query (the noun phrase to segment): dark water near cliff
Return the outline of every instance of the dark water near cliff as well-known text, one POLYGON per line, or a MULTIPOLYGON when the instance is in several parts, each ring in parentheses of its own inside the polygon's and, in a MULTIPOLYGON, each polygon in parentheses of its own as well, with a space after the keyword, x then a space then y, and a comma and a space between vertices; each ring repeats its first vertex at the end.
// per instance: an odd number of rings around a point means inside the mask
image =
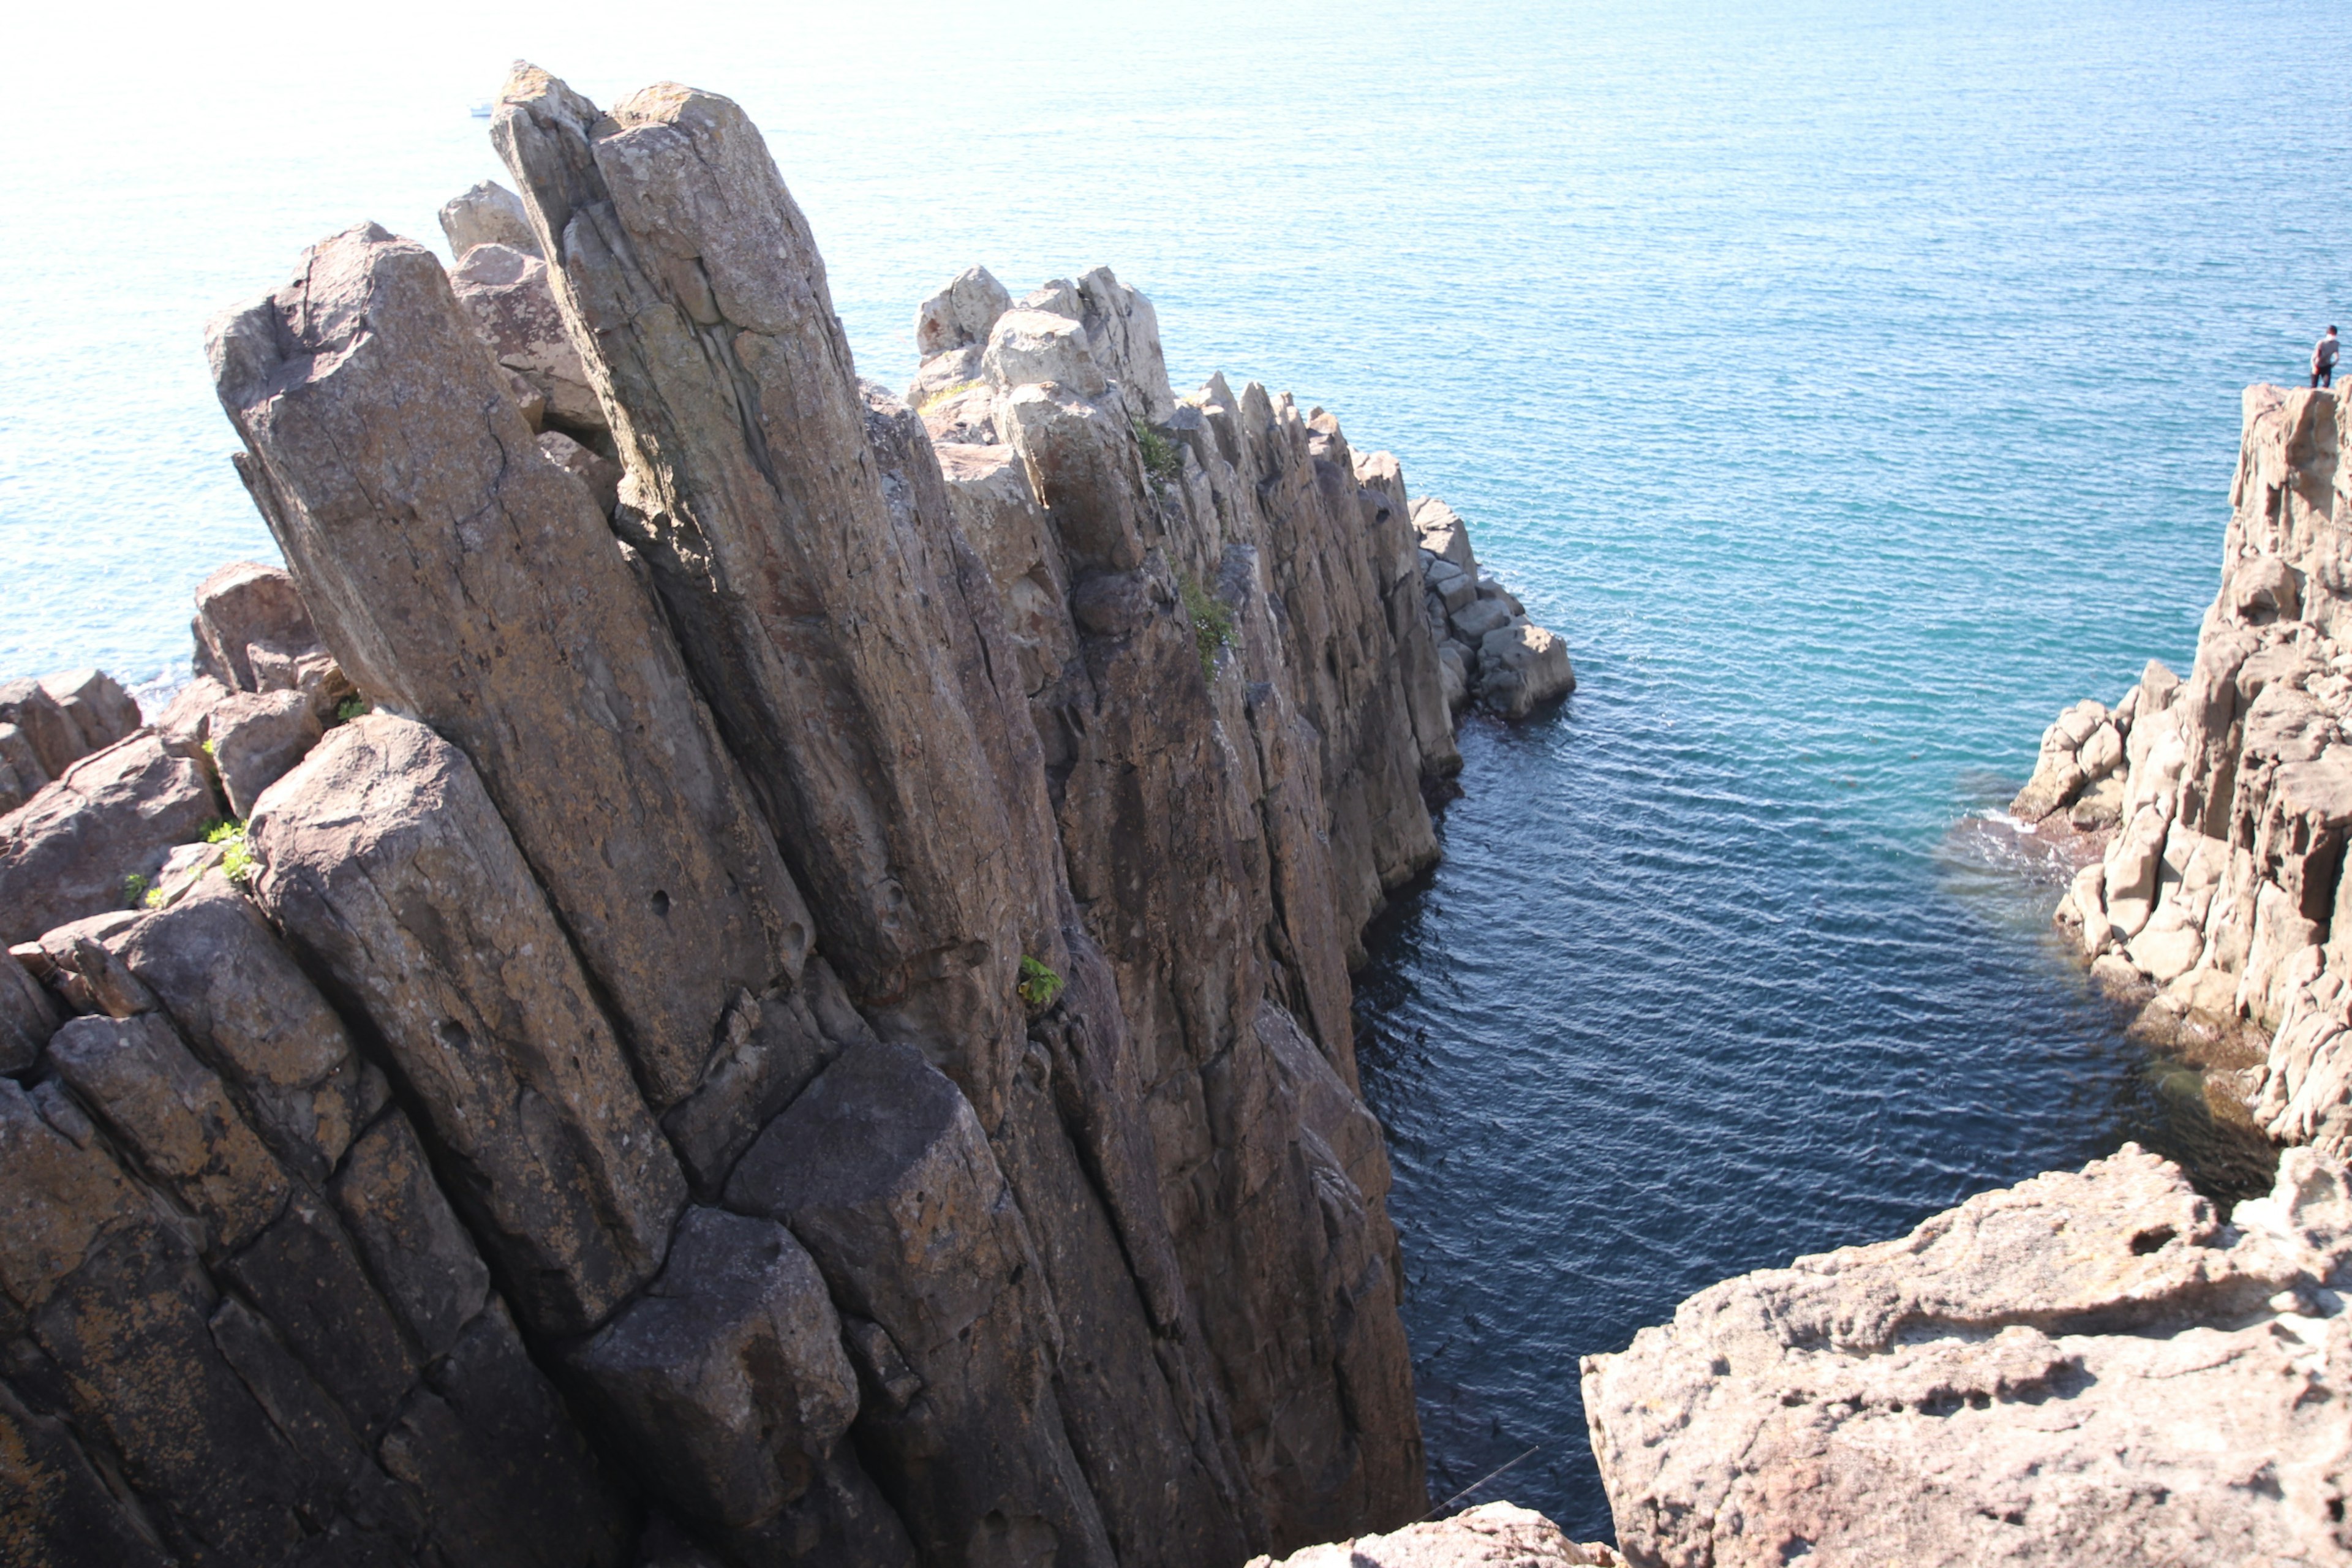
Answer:
POLYGON ((95 660, 139 679, 184 658, 185 590, 215 563, 271 549, 231 474, 197 346, 203 318, 284 278, 300 245, 362 217, 437 242, 432 208, 497 165, 469 104, 522 52, 603 99, 665 76, 734 93, 757 115, 816 229, 863 368, 903 380, 913 302, 976 258, 1016 289, 1106 259, 1158 300, 1180 386, 1221 367, 1318 401, 1473 520, 1483 554, 1570 643, 1585 686, 1559 714, 1514 732, 1474 725, 1441 870, 1395 913, 1364 980, 1366 1083, 1392 1131, 1413 1336, 1439 1497, 1534 1444, 1540 1450, 1494 1488, 1596 1534, 1606 1512, 1584 1451, 1576 1365, 1725 1274, 1899 1231, 1964 1195, 2140 1138, 2228 1175, 2231 1145, 2205 1124, 2191 1081, 2130 1044, 2044 934, 2054 888, 2016 876, 1957 824, 2019 782, 2051 713, 2086 692, 2112 700, 2151 654, 2184 668, 2212 582, 2243 382, 2294 375, 2321 325, 2347 321, 2343 6, 2190 3, 1436 5, 1309 12, 1215 3, 1132 14, 1053 6, 530 5, 486 2, 383 14, 223 5, 140 23, 87 7, 21 21, 1 66, 20 113, 0 193, 0 676, 95 660))

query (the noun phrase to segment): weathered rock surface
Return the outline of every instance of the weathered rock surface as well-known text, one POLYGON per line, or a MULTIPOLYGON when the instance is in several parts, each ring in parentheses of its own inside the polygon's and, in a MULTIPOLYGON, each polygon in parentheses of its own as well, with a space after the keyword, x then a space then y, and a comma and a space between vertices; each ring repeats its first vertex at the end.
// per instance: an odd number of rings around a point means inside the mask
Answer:
POLYGON ((20 679, 0 684, 0 814, 14 811, 79 759, 129 737, 141 726, 139 706, 111 678, 95 669, 82 669, 34 679, 20 679))
POLYGON ((2274 1140, 2352 1151, 2352 960, 2347 960, 2345 842, 2352 823, 2352 626, 2344 491, 2352 476, 2341 464, 2346 405, 2332 393, 2254 386, 2245 392, 2243 434, 2219 592, 2201 628, 2195 662, 2185 682, 2154 661, 2112 710, 2089 700, 2066 710, 2044 735, 2035 773, 2011 810, 2106 836, 2101 862, 2082 868, 2056 915, 2106 984, 2155 994, 2143 1016, 2153 1024, 2252 1030, 2270 1038, 2266 1062, 2242 1092, 2257 1124, 2274 1140))
POLYGON ((518 196, 495 182, 482 181, 444 205, 437 216, 453 257, 461 262, 477 246, 494 244, 510 247, 535 257, 539 254, 538 242, 518 196))
POLYGON ((604 416, 586 376, 579 353, 567 335, 549 284, 547 268, 533 247, 520 248, 493 241, 473 247, 448 275, 448 282, 499 363, 526 384, 543 399, 542 418, 583 436, 604 430, 604 416))
POLYGON ((2173 1166, 2130 1146, 2114 1157, 1971 1199, 1898 1241, 1844 1249, 1718 1284, 1684 1302, 1671 1325, 1643 1330, 1627 1352, 1585 1359, 1584 1404, 1626 1561, 1641 1565, 2040 1563, 2352 1561, 2352 1528, 2343 1519, 2352 1454, 2341 1412, 2352 1370, 2352 1323, 2342 1291, 2352 1280, 2352 1197, 2342 1163, 2305 1149, 2286 1153, 2271 1197, 2241 1203, 2226 1225, 2173 1166))
POLYGON ((142 732, 74 763, 23 806, 0 819, 0 939, 12 943, 30 940, 54 926, 125 906, 133 897, 126 879, 152 879, 173 846, 201 837, 204 826, 222 815, 222 806, 200 765, 169 751, 153 733, 142 732))
POLYGON ((469 757, 595 978, 618 1006, 631 1054, 657 1110, 693 1093, 735 994, 761 994, 796 981, 812 937, 809 915, 650 602, 583 489, 550 462, 501 392, 431 253, 377 230, 355 229, 314 248, 299 279, 262 303, 215 322, 210 338, 216 387, 248 447, 239 467, 341 664, 365 690, 434 726, 469 757))
MULTIPOLYGON (((0 1007, 0 1427, 28 1492, 34 1560, 324 1563, 1213 1565, 1409 1521, 1427 1507, 1380 1132, 1357 1089, 1348 969, 1363 922, 1437 851, 1424 794, 1460 764, 1409 501, 1394 459, 1354 454, 1329 416, 1220 379, 1177 403, 1150 302, 1101 268, 1013 300, 977 271, 924 308, 934 405, 919 412, 856 376, 812 238, 755 128, 725 99, 661 86, 605 111, 527 68, 509 85, 494 132, 521 190, 530 255, 485 192, 452 204, 455 284, 424 249, 362 226, 316 247, 295 283, 214 323, 211 361, 249 488, 292 568, 233 567, 199 592, 200 679, 143 746, 209 790, 205 744, 247 833, 199 846, 193 822, 145 847, 174 868, 142 908, 41 910, 0 1007), (567 353, 598 422, 543 432, 514 379, 567 353)), ((12 721, 0 762, 43 764, 12 721)))
POLYGON ((656 1272, 686 1191, 676 1158, 638 1094, 625 1057, 530 871, 465 755, 413 721, 375 714, 341 726, 263 798, 249 831, 263 868, 254 881, 257 899, 307 961, 365 1012, 450 1163, 457 1201, 525 1324, 556 1333, 590 1330, 656 1272))
POLYGON ((1254 1559, 1248 1568, 1618 1568, 1623 1562, 1606 1543, 1576 1543, 1543 1515, 1503 1501, 1481 1505, 1445 1520, 1414 1524, 1392 1532, 1310 1547, 1278 1561, 1265 1557, 1254 1559))

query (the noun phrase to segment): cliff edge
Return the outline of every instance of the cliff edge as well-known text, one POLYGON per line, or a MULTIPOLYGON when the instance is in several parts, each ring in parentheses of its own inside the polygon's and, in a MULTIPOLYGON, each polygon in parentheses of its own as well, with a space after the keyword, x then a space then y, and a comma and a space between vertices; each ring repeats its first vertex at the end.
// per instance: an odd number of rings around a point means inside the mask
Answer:
POLYGON ((1150 303, 1102 268, 988 320, 969 423, 857 379, 814 243, 759 132, 729 100, 665 83, 606 109, 521 66, 493 124, 520 195, 480 186, 444 211, 458 265, 364 224, 307 252, 292 281, 211 324, 208 357, 245 481, 288 563, 226 567, 198 592, 198 678, 154 723, 95 671, 0 687, 0 1556, 38 1563, 1211 1565, 1406 1523, 1427 1508, 1381 1131, 1358 1092, 1348 978, 1366 921, 1438 854, 1427 798, 1459 764, 1453 712, 1474 695, 1509 716, 1567 689, 1565 653, 1412 505, 1394 458, 1352 451, 1335 419, 1253 384, 1171 395, 1150 303))

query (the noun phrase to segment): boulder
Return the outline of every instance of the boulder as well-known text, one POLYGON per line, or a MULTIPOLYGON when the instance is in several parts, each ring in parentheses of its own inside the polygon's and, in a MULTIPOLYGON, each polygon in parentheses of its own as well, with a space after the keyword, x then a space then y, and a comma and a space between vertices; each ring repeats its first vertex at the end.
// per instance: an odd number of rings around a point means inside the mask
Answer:
POLYGON ((2305 1149, 2286 1152, 2271 1197, 2241 1203, 2226 1226, 2175 1167, 2128 1144, 2116 1156, 1970 1199, 1897 1241, 1844 1249, 1716 1285, 1684 1302, 1670 1325, 1642 1330, 1626 1352, 1584 1359, 1584 1405, 1625 1555, 1634 1563, 1948 1564, 2209 1562, 2221 1542, 2231 1561, 2344 1562, 2348 1547, 2336 1515, 2345 1449, 2341 1412, 2352 1328, 2340 1290, 2352 1280, 2352 1205, 2344 1168, 2305 1149))
POLYGON ((1509 626, 1513 620, 1512 613, 1496 599, 1474 598, 1463 607, 1451 613, 1450 623, 1455 637, 1474 646, 1479 646, 1489 633, 1509 626))
POLYGON ((18 1074, 31 1067, 66 1017, 56 999, 14 956, 0 958, 0 1074, 18 1074))
POLYGON ((216 1075, 197 1061, 167 1018, 151 1013, 126 1020, 88 1016, 68 1021, 50 1041, 47 1058, 77 1095, 139 1158, 141 1168, 161 1182, 205 1227, 205 1250, 226 1254, 243 1247, 276 1216, 290 1189, 285 1174, 235 1107, 216 1075))
POLYGON ((13 726, 17 735, 0 756, 21 759, 28 748, 35 767, 26 768, 19 760, 16 764, 20 786, 28 795, 57 776, 91 750, 79 729, 39 680, 26 679, 0 684, 0 722, 13 726))
POLYGON ((448 275, 448 283, 499 363, 525 382, 544 399, 544 420, 583 435, 603 431, 606 422, 576 350, 567 334, 548 279, 546 265, 537 255, 499 242, 475 246, 448 275))
POLYGON ((791 1510, 801 1558, 885 1568, 914 1560, 903 1532, 844 1440, 859 1406, 859 1389, 823 1278, 804 1249, 782 1225, 697 1206, 682 1217, 665 1268, 645 1293, 572 1355, 571 1363, 644 1478, 679 1515, 716 1538, 750 1543, 783 1531, 780 1517, 791 1510), (836 1489, 857 1500, 848 1518, 830 1518, 836 1489))
POLYGON ((918 307, 914 337, 919 356, 927 361, 938 354, 988 342, 996 321, 1013 305, 1010 294, 984 267, 975 266, 962 272, 918 307))
POLYGON ((469 340, 465 317, 430 252, 373 229, 353 229, 315 247, 301 277, 269 303, 215 321, 211 346, 217 390, 247 445, 239 468, 298 574, 331 646, 367 691, 422 721, 464 751, 624 1026, 623 1037, 657 1109, 667 1109, 698 1088, 722 1016, 741 989, 761 996, 797 979, 814 927, 781 856, 652 602, 583 487, 546 460, 469 340), (315 367, 299 379, 283 373, 288 355, 315 367), (289 341, 279 313, 307 324, 289 341))
POLYGON ((365 1067, 341 1022, 243 894, 215 870, 204 875, 184 898, 131 924, 115 942, 123 965, 171 1016, 195 1054, 224 1077, 251 1110, 256 1130, 282 1163, 310 1181, 322 1181, 339 1164, 360 1127, 383 1100, 379 1076, 365 1067))
POLYGON ((205 826, 222 815, 222 805, 198 763, 168 752, 157 735, 145 731, 74 763, 23 806, 0 820, 0 940, 21 942, 72 920, 121 908, 131 899, 127 879, 152 879, 173 847, 200 838, 205 826))
POLYGON ((1623 1568, 1624 1561, 1606 1543, 1577 1543, 1542 1514, 1504 1501, 1478 1505, 1449 1519, 1412 1524, 1389 1533, 1308 1547, 1278 1560, 1265 1555, 1253 1559, 1246 1568, 1623 1568))
POLYGON ((622 471, 619 465, 562 432, 550 430, 538 434, 537 444, 541 454, 582 483, 604 516, 609 520, 614 513, 622 471))
POLYGON ((231 689, 214 677, 200 674, 175 693, 155 726, 168 745, 183 753, 199 749, 210 736, 210 718, 212 711, 231 695, 231 689))
POLYGON ((845 1053, 762 1134, 729 1180, 728 1207, 780 1220, 809 1248, 839 1310, 858 1319, 850 1334, 876 1397, 860 1415, 858 1448, 887 1488, 924 1560, 965 1561, 976 1538, 999 1535, 1019 1552, 1058 1542, 1057 1563, 1111 1563, 1104 1526, 1066 1440, 1050 1375, 1059 1339, 1026 1226, 966 1099, 912 1047, 877 1044, 845 1053), (958 1462, 940 1466, 931 1457, 950 1452, 958 1462))
POLYGON ((495 182, 483 181, 447 202, 439 209, 438 219, 453 256, 461 262, 477 247, 493 243, 535 257, 541 247, 519 197, 495 182))
POLYGON ((12 721, 0 721, 0 816, 15 810, 49 781, 50 775, 41 762, 25 731, 12 721))
POLYGON ((1423 548, 1475 579, 1479 569, 1471 547, 1467 527, 1451 507, 1435 498, 1424 496, 1412 504, 1411 520, 1423 548))
POLYGON ((377 713, 341 726, 263 797, 251 821, 248 838, 262 867, 253 882, 257 899, 305 961, 368 1016, 413 1103, 426 1116, 451 1190, 528 1321, 550 1333, 590 1330, 655 1274, 686 1192, 679 1167, 636 1091, 630 1068, 534 878, 464 755, 418 723, 377 713))
POLYGON ((1563 639, 1542 627, 1524 623, 1507 624, 1486 634, 1479 643, 1479 701, 1490 710, 1508 720, 1522 718, 1538 705, 1574 690, 1575 679, 1563 639))
POLYGON ((256 675, 250 649, 256 646, 288 658, 298 658, 320 650, 320 639, 293 578, 282 568, 244 561, 219 568, 197 586, 195 628, 202 655, 210 667, 208 673, 233 689, 250 692, 264 689, 256 675))
POLYGON ((1002 390, 1048 382, 1081 396, 1101 396, 1108 387, 1104 373, 1092 352, 1086 328, 1072 317, 1025 308, 1008 311, 996 321, 989 338, 982 364, 988 381, 1002 390))
POLYGON ((1076 283, 1087 344, 1104 374, 1118 384, 1130 416, 1156 425, 1165 423, 1176 411, 1155 310, 1148 298, 1119 281, 1108 267, 1097 267, 1081 275, 1076 283))
POLYGON ((83 755, 129 737, 140 727, 142 716, 138 703, 110 676, 93 668, 42 677, 40 687, 79 734, 83 755))
POLYGON ((297 689, 233 693, 214 708, 206 718, 207 740, 233 817, 247 817, 263 791, 301 760, 324 731, 310 700, 297 689))

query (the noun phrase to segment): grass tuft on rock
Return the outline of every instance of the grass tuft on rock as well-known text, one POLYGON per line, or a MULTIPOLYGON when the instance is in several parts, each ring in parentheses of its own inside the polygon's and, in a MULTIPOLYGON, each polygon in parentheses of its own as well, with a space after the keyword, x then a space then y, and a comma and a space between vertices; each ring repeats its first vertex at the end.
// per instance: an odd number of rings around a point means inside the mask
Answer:
POLYGON ((1028 1008, 1041 1012, 1052 1005, 1064 988, 1065 982, 1051 967, 1033 956, 1024 955, 1020 964, 1020 978, 1016 987, 1017 994, 1028 1008))
POLYGON ((1135 418, 1131 422, 1146 473, 1156 493, 1162 492, 1181 477, 1182 458, 1181 447, 1140 418, 1135 418))
POLYGON ((1179 574, 1178 582, 1183 605, 1193 632, 1204 679, 1213 683, 1219 654, 1233 644, 1234 625, 1232 609, 1189 574, 1179 574))
POLYGON ((240 821, 222 820, 210 825, 205 834, 205 843, 225 846, 220 868, 232 883, 241 888, 247 886, 258 865, 247 839, 246 824, 240 821))

